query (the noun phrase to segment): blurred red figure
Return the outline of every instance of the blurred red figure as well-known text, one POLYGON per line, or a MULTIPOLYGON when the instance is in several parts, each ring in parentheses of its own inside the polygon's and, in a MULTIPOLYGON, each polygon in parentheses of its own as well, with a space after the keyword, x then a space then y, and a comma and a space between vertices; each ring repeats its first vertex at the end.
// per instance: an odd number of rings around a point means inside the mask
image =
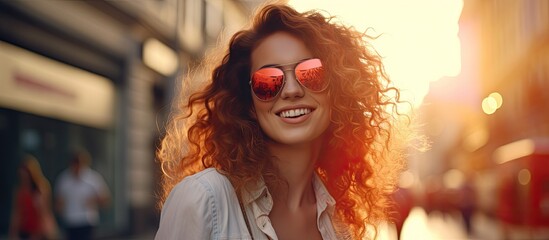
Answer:
POLYGON ((414 205, 413 196, 409 189, 400 187, 398 187, 396 191, 393 192, 391 196, 393 203, 393 208, 391 211, 392 216, 391 218, 395 225, 397 233, 397 239, 400 239, 400 237, 403 225, 409 214, 414 205))
POLYGON ((33 156, 27 155, 23 160, 18 170, 19 182, 16 188, 15 193, 14 205, 11 217, 11 222, 9 232, 9 239, 56 239, 57 227, 51 209, 51 190, 49 182, 43 175, 39 163, 33 156))

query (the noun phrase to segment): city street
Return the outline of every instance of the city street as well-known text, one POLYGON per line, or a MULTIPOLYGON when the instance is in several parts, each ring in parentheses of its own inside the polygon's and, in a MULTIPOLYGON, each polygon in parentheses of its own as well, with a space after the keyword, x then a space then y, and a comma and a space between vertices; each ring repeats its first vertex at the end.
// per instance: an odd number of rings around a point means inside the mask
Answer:
MULTIPOLYGON (((463 220, 458 213, 452 214, 437 212, 433 212, 428 215, 421 207, 416 207, 412 209, 409 217, 404 224, 401 240, 412 240, 416 239, 433 240, 497 240, 506 239, 503 234, 503 229, 500 223, 479 213, 475 214, 472 219, 472 232, 471 237, 467 235, 463 220)), ((540 240, 545 239, 549 239, 549 229, 533 231, 529 234, 527 229, 516 227, 511 227, 508 231, 508 239, 526 240, 527 239, 536 239, 540 240)), ((392 240, 396 239, 394 228, 385 226, 386 232, 380 239, 392 240)))
MULTIPOLYGON (((404 225, 401 240, 415 240, 419 239, 424 240, 500 240, 504 239, 503 230, 502 226, 495 220, 478 213, 473 216, 472 223, 472 233, 469 237, 466 232, 463 220, 458 213, 452 214, 437 212, 436 211, 428 214, 420 207, 414 207, 404 225)), ((508 232, 508 239, 523 240, 538 240, 549 239, 549 229, 535 231, 529 235, 527 229, 516 227, 511 227, 508 232)), ((379 240, 396 240, 396 235, 395 228, 391 225, 384 224, 380 228, 380 233, 379 240)), ((153 239, 155 233, 151 232, 140 236, 133 236, 121 238, 127 240, 144 240, 153 239)))
MULTIPOLYGON (((347 215, 338 219, 349 225, 352 238, 384 240, 549 240, 549 5, 549 1, 453 0, 349 0, 337 1, 289 0, 267 6, 266 0, 0 0, 0 195, 0 239, 66 239, 76 227, 87 231, 75 233, 78 239, 119 240, 154 240, 160 225, 174 225, 176 239, 214 239, 216 230, 197 231, 216 223, 202 205, 233 218, 236 201, 231 187, 266 186, 264 192, 273 212, 260 213, 271 221, 252 224, 256 240, 267 227, 285 239, 284 233, 303 240, 317 233, 313 221, 324 238, 334 238, 314 215, 311 206, 324 204, 324 197, 313 203, 313 196, 331 195, 338 202, 336 211, 347 215), (212 173, 211 189, 182 187, 184 194, 174 190, 174 185, 206 170, 212 173), (362 225, 364 211, 372 218, 388 213, 389 218, 374 230, 375 221, 362 225), (211 207, 206 196, 215 196, 223 205, 211 207), (159 219, 163 207, 167 213, 183 213, 159 219), (325 187, 328 194, 321 193, 316 185, 325 187), (306 184, 313 181, 315 195, 306 184), (311 181, 314 172, 320 180, 311 181)), ((220 217, 231 230, 237 220, 220 217)), ((245 230, 237 228, 231 238, 240 239, 245 230)), ((159 240, 170 239, 159 234, 159 240)))

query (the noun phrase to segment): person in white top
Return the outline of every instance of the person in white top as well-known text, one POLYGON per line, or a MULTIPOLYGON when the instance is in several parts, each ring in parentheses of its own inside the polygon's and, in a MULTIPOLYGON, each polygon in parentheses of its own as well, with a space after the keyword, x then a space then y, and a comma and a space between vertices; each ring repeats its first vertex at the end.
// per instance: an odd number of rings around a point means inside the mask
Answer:
POLYGON ((70 240, 75 239, 84 240, 93 238, 93 230, 99 223, 99 208, 107 206, 110 200, 110 194, 109 189, 104 179, 100 174, 89 167, 91 159, 88 153, 83 151, 78 151, 70 161, 70 167, 61 173, 57 179, 55 186, 55 193, 56 209, 61 216, 66 232, 66 237, 70 240))
MULTIPOLYGON (((398 101, 398 90, 388 87, 389 81, 384 72, 380 57, 368 45, 369 36, 339 23, 317 11, 300 13, 285 4, 269 4, 262 7, 254 16, 250 27, 233 35, 227 50, 222 50, 223 58, 209 58, 202 65, 207 73, 212 68, 204 87, 186 99, 187 87, 182 87, 160 148, 157 154, 164 174, 162 180, 161 217, 155 240, 179 239, 358 239, 375 236, 377 224, 387 219, 390 188, 394 185, 403 165, 398 149, 392 149, 390 139, 395 114, 386 110, 398 101)), ((191 75, 185 82, 193 82, 191 75)))

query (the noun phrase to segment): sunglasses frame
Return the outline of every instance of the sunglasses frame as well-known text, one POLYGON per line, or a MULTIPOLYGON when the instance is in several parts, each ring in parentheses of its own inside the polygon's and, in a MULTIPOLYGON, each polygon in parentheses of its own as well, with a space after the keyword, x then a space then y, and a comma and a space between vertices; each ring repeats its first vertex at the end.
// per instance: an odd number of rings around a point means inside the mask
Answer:
POLYGON ((282 64, 272 65, 266 66, 255 71, 251 74, 250 79, 248 83, 250 86, 250 88, 254 97, 261 101, 268 102, 266 101, 271 101, 279 96, 279 95, 282 91, 285 85, 286 81, 286 72, 288 71, 292 71, 296 80, 300 86, 309 91, 317 93, 320 92, 327 90, 328 84, 327 84, 320 90, 314 90, 307 87, 303 85, 303 84, 298 78, 295 72, 298 65, 304 62, 311 60, 319 60, 321 64, 320 67, 323 67, 322 62, 319 58, 307 58, 309 59, 305 59, 295 62, 286 64, 282 64), (272 97, 268 99, 265 100, 257 96, 253 88, 252 83, 252 79, 254 74, 258 71, 259 71, 266 68, 277 68, 281 70, 283 75, 283 81, 279 91, 272 97), (288 68, 289 66, 293 66, 292 68, 288 68))

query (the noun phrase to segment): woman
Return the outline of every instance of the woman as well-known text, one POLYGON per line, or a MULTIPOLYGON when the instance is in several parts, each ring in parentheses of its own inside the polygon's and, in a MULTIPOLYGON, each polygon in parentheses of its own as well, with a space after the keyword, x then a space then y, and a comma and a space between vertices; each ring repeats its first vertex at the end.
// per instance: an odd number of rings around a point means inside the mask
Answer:
POLYGON ((13 211, 11 217, 11 222, 9 235, 10 239, 57 239, 57 226, 51 210, 51 190, 49 182, 43 175, 38 161, 32 155, 25 155, 18 170, 19 182, 15 194, 13 211))
POLYGON ((397 90, 387 87, 388 83, 380 59, 365 42, 368 37, 314 11, 301 13, 284 4, 272 4, 264 7, 254 16, 251 28, 235 33, 229 44, 229 49, 213 71, 205 88, 191 96, 187 103, 181 97, 178 109, 169 123, 158 155, 163 171, 163 209, 156 239, 358 239, 375 236, 377 223, 387 218, 388 191, 401 167, 397 151, 388 151, 392 116, 387 112, 387 106, 394 106, 396 99, 388 97, 388 92, 397 90))

